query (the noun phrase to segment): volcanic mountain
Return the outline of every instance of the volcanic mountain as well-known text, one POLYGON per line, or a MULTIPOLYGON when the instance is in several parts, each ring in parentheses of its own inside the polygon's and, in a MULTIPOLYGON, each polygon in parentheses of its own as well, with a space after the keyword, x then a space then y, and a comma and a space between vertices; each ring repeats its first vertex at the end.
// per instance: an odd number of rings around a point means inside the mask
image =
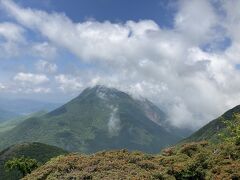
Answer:
POLYGON ((139 150, 152 153, 159 152, 162 148, 177 142, 181 138, 175 132, 170 130, 167 126, 165 114, 159 108, 149 101, 145 99, 141 100, 134 98, 126 93, 113 88, 108 88, 104 86, 96 86, 94 87, 85 89, 80 95, 66 104, 51 112, 39 117, 30 118, 21 123, 14 128, 0 135, 1 140, 0 145, 1 149, 8 147, 10 145, 23 142, 39 142, 57 146, 69 151, 75 151, 89 153, 105 150, 114 149, 120 149, 125 148, 131 150, 139 150))

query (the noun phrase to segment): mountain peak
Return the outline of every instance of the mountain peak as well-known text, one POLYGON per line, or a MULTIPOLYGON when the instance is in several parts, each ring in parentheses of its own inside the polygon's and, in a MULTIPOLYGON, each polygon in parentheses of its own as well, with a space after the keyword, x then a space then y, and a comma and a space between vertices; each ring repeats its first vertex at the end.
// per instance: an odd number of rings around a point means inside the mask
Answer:
POLYGON ((103 85, 97 85, 95 86, 86 88, 86 89, 82 91, 78 98, 82 99, 84 97, 97 97, 103 100, 107 100, 119 98, 130 98, 131 96, 126 93, 115 88, 103 85))
POLYGON ((106 86, 104 85, 97 85, 91 88, 97 92, 95 93, 102 93, 106 94, 112 92, 110 93, 117 92, 121 92, 115 88, 106 86))
POLYGON ((113 87, 108 86, 104 85, 96 85, 91 88, 89 89, 95 90, 97 92, 107 93, 110 92, 121 92, 121 91, 113 87))

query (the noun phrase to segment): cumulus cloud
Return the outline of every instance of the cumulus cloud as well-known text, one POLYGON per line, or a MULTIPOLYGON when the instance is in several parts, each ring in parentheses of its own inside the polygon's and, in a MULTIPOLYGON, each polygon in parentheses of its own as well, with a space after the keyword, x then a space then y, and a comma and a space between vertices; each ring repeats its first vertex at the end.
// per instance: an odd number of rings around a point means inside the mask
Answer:
POLYGON ((33 92, 34 93, 50 93, 51 91, 51 89, 49 88, 39 87, 37 87, 35 88, 27 90, 31 93, 33 92))
POLYGON ((13 93, 17 93, 30 94, 47 94, 51 92, 51 89, 50 88, 40 87, 33 87, 35 88, 27 87, 18 87, 17 89, 13 90, 13 93))
POLYGON ((0 24, 0 36, 2 36, 8 41, 22 41, 24 40, 24 36, 21 34, 24 32, 23 28, 22 28, 19 26, 13 23, 5 22, 1 23, 0 24))
POLYGON ((183 0, 178 4, 180 5, 179 10, 175 18, 175 27, 177 31, 178 31, 185 36, 188 36, 188 40, 198 44, 200 43, 204 43, 210 39, 213 40, 212 37, 214 37, 216 33, 217 32, 213 30, 218 24, 218 20, 214 9, 211 5, 211 1, 207 0, 200 0, 202 1, 196 0, 189 1, 187 0, 183 0), (208 17, 206 18, 203 17, 208 17))
POLYGON ((55 80, 60 84, 59 88, 63 91, 65 92, 74 91, 79 91, 81 90, 83 86, 80 81, 80 80, 70 75, 59 74, 61 75, 55 75, 55 80))
POLYGON ((48 82, 49 80, 49 79, 46 75, 42 74, 38 74, 26 73, 21 72, 19 73, 14 76, 14 80, 20 82, 25 83, 29 83, 35 85, 36 85, 48 82))
MULTIPOLYGON (((235 0, 223 1, 216 8, 211 1, 205 0, 179 1, 178 8, 175 18, 174 27, 170 29, 162 28, 152 20, 142 20, 138 22, 130 21, 120 23, 89 21, 78 23, 73 22, 65 15, 57 13, 48 13, 44 11, 23 8, 9 0, 2 0, 1 3, 5 10, 23 26, 47 38, 49 42, 67 50, 77 56, 83 64, 94 64, 97 68, 81 70, 74 74, 57 74, 54 79, 58 83, 61 90, 75 92, 87 86, 99 83, 115 87, 128 92, 146 97, 156 103, 168 113, 168 120, 175 126, 182 127, 197 128, 221 114, 225 110, 240 103, 240 71, 235 66, 240 63, 240 37, 238 31, 240 24, 239 1, 235 0), (207 51, 208 47, 218 47, 219 44, 225 48, 213 48, 207 51), (229 39, 230 44, 225 44, 223 39, 229 39), (219 8, 224 13, 218 13, 219 8)), ((16 79, 30 79, 29 75, 23 75, 16 79)))
POLYGON ((16 24, 8 22, 3 22, 1 23, 0 24, 0 57, 10 57, 18 55, 20 47, 21 46, 25 44, 24 32, 25 32, 23 28, 16 24))
POLYGON ((57 65, 53 63, 49 63, 48 61, 43 60, 39 60, 36 64, 37 71, 38 70, 42 72, 51 73, 53 73, 57 71, 57 65))
POLYGON ((0 83, 0 91, 7 89, 6 88, 6 86, 4 84, 0 83))
POLYGON ((32 49, 34 54, 44 59, 54 59, 56 57, 57 53, 57 49, 53 46, 47 42, 43 42, 41 43, 37 43, 33 45, 32 49))

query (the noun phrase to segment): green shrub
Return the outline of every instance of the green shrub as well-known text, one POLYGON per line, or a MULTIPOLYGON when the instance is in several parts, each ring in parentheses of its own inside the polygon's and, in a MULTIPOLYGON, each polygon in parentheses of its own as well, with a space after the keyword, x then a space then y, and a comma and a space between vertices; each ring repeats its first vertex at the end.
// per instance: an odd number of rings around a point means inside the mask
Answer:
POLYGON ((226 142, 232 143, 238 146, 240 145, 240 115, 239 113, 235 113, 233 116, 232 120, 226 120, 223 118, 222 120, 223 122, 226 126, 226 130, 219 134, 220 137, 226 142))
POLYGON ((29 174, 35 169, 38 167, 39 167, 39 163, 34 159, 27 158, 23 156, 19 158, 14 158, 10 160, 9 160, 6 162, 4 168, 5 166, 6 171, 10 171, 15 170, 19 171, 22 175, 23 177, 27 175, 28 174, 29 174))
POLYGON ((198 143, 191 143, 187 144, 184 144, 180 150, 180 152, 189 156, 190 158, 198 149, 198 143))

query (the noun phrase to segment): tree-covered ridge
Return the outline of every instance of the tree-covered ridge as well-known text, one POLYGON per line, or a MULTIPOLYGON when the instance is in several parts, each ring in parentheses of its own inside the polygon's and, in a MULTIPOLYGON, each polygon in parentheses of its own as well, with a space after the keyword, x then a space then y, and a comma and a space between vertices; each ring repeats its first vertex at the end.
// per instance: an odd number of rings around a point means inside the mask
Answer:
POLYGON ((23 176, 22 175, 22 174, 16 171, 11 171, 7 172, 4 166, 9 160, 13 160, 15 158, 20 158, 22 157, 34 159, 39 163, 42 164, 46 162, 52 158, 58 156, 62 154, 66 154, 67 152, 59 148, 52 146, 40 143, 33 142, 35 143, 26 143, 18 144, 11 146, 0 152, 0 179, 9 180, 16 180, 23 176))

